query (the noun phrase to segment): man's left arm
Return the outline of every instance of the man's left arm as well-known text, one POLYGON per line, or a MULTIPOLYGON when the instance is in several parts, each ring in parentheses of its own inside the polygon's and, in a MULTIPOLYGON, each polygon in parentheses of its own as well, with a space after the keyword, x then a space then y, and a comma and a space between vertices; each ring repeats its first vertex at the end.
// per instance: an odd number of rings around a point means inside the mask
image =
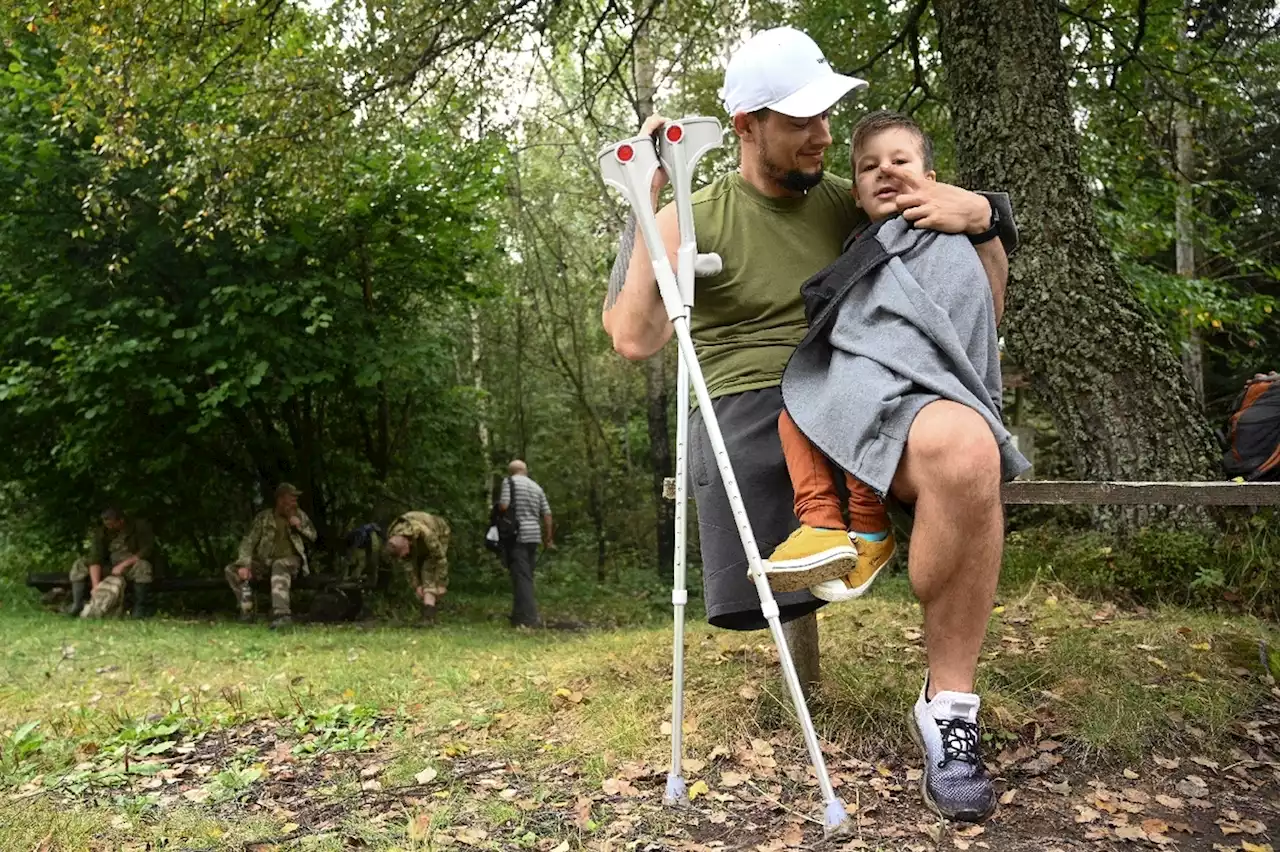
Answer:
POLYGON ((142 519, 135 521, 135 549, 132 555, 135 561, 151 561, 154 550, 155 537, 154 532, 148 521, 142 519))
POLYGON ((130 556, 114 566, 111 573, 115 576, 121 576, 129 569, 140 561, 149 560, 153 549, 154 541, 154 534, 148 522, 136 519, 133 523, 133 551, 130 556))
POLYGON ((1018 237, 1011 204, 1006 193, 976 193, 951 185, 919 178, 896 168, 891 168, 890 175, 902 181, 904 192, 898 196, 897 205, 903 216, 916 227, 957 234, 963 233, 978 239, 989 237, 975 246, 990 283, 997 322, 1002 318, 1008 273, 1008 257, 1017 249, 1018 237), (993 226, 998 240, 990 236, 993 226))
POLYGON ((309 517, 303 510, 298 508, 296 516, 300 522, 296 528, 303 538, 310 544, 314 544, 317 538, 317 534, 313 524, 309 517))

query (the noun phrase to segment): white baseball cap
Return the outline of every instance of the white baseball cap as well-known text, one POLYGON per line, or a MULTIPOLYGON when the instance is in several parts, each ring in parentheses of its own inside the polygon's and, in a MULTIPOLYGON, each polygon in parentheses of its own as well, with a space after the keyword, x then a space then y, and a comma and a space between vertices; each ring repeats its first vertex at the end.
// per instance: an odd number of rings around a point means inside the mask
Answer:
POLYGON ((806 118, 822 114, 852 90, 867 88, 867 81, 835 73, 818 46, 806 33, 790 27, 779 27, 757 33, 739 48, 729 61, 720 95, 729 115, 767 108, 791 117, 806 118))

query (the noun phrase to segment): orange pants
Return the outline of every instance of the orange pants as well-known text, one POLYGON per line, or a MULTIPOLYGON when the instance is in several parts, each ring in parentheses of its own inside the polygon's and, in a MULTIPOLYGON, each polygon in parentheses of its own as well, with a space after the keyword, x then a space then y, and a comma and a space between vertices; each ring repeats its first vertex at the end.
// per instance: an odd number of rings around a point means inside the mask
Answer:
MULTIPOLYGON (((794 490, 794 511, 801 524, 817 528, 845 529, 837 487, 835 466, 800 431, 786 410, 780 415, 778 427, 783 453, 794 490)), ((887 511, 873 489, 846 472, 845 479, 849 495, 848 504, 849 528, 861 532, 883 532, 889 529, 887 511)))

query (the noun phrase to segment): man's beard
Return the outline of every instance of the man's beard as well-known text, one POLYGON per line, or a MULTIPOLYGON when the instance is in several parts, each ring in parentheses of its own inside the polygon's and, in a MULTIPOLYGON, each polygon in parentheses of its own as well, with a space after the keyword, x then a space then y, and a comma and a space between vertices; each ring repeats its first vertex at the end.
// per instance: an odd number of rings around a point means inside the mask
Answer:
POLYGON ((775 164, 766 154, 763 163, 767 174, 777 184, 788 191, 804 193, 818 185, 823 180, 823 168, 820 164, 815 172, 810 173, 795 169, 785 170, 775 164))

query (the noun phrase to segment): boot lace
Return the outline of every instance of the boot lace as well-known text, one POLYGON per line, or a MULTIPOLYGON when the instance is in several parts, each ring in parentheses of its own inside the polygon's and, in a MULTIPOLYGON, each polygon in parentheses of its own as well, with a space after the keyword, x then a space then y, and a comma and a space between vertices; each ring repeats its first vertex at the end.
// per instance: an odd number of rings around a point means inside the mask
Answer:
POLYGON ((979 729, 977 724, 966 720, 938 720, 938 727, 942 736, 943 758, 938 764, 938 768, 943 768, 953 760, 976 766, 982 765, 979 753, 979 729))

